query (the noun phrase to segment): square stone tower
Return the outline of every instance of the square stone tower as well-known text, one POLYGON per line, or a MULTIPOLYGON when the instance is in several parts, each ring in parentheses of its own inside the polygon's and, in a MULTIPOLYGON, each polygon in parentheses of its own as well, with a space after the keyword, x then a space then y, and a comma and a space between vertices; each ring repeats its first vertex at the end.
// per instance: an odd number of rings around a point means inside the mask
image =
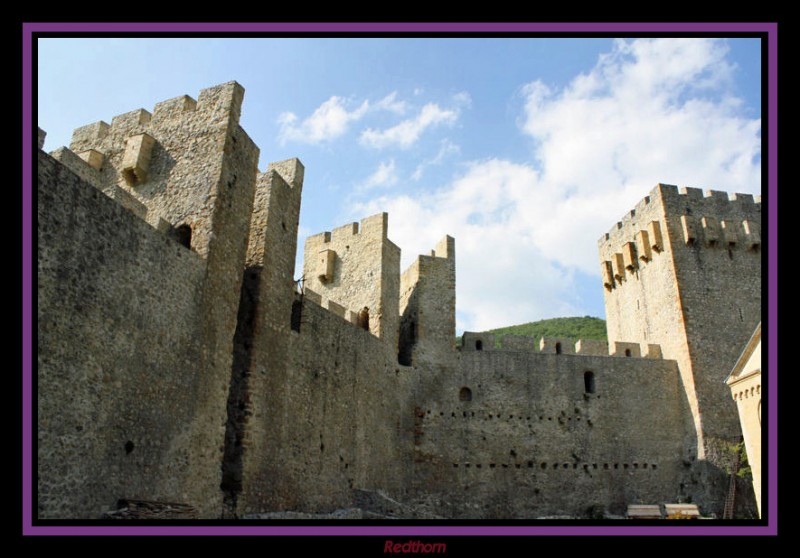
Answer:
POLYGON ((687 402, 697 439, 686 439, 687 459, 707 462, 724 469, 724 443, 740 433, 736 410, 722 383, 761 318, 761 200, 750 195, 710 191, 659 184, 610 231, 598 240, 603 281, 609 344, 621 340, 662 345, 663 357, 678 362, 687 402))

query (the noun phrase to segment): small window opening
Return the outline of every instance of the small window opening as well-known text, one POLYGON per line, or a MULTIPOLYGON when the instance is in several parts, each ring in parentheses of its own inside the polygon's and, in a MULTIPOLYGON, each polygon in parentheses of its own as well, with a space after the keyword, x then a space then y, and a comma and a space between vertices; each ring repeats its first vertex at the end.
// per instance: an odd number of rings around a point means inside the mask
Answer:
POLYGON ((127 441, 124 447, 125 447, 126 454, 130 454, 134 449, 134 444, 131 440, 127 441))
POLYGON ((472 399, 472 393, 469 387, 463 387, 460 389, 459 396, 459 400, 462 401, 471 401, 472 399))
POLYGON ((302 315, 302 301, 297 300, 292 303, 291 320, 291 328, 293 331, 300 332, 300 328, 302 315))
POLYGON ((625 352, 625 356, 627 357, 631 357, 631 351, 630 349, 626 349, 625 352))
POLYGON ((595 393, 595 380, 593 372, 588 371, 584 373, 584 378, 585 392, 591 394, 595 393))
POLYGON ((186 224, 178 226, 175 230, 174 235, 176 241, 188 249, 191 249, 192 230, 190 225, 186 224))
POLYGON ((476 340, 475 345, 475 349, 478 351, 482 351, 483 349, 483 345, 482 340, 476 340))
POLYGON ((557 342, 555 346, 556 355, 557 354, 561 354, 562 352, 562 347, 560 342, 557 342))

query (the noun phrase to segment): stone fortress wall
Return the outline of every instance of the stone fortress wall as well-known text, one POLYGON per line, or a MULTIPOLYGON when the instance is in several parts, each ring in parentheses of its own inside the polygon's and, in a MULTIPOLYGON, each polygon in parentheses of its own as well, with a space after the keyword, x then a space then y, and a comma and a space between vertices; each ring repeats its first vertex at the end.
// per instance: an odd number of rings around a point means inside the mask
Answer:
POLYGON ((719 390, 719 379, 727 376, 761 318, 761 274, 760 201, 747 194, 733 194, 660 184, 598 242, 603 276, 609 340, 624 339, 644 343, 656 341, 661 344, 664 357, 677 361, 691 413, 691 424, 686 427, 685 450, 695 471, 694 501, 709 504, 724 497, 728 484, 714 479, 713 467, 724 467, 724 445, 737 430, 738 417, 729 397, 719 390))
POLYGON ((271 164, 264 174, 257 170, 258 150, 238 124, 244 90, 233 82, 158 104, 152 114, 142 109, 76 130, 70 149, 39 153, 38 510, 39 518, 95 518, 124 498, 189 504, 205 519, 288 510, 322 514, 360 504, 366 491, 405 505, 414 517, 503 518, 621 514, 627 505, 695 500, 705 514, 721 514, 727 477, 708 439, 729 439, 739 433, 734 407, 723 386, 729 353, 732 366, 740 336, 760 319, 759 202, 739 194, 732 200, 661 185, 600 242, 610 343, 505 336, 497 349, 492 334, 465 332, 461 349, 455 348, 455 239, 446 237, 401 274, 399 249, 388 237, 388 215, 380 214, 306 239, 303 272, 293 269, 304 172, 297 158, 271 164), (722 312, 736 324, 720 328, 722 312))

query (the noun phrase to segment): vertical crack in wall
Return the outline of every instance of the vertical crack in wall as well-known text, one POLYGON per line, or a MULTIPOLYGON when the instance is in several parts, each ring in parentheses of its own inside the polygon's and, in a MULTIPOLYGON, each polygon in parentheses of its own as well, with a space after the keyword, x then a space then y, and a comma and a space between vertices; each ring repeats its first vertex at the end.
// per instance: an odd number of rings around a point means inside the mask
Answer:
POLYGON ((222 468, 222 478, 220 487, 224 494, 224 517, 236 517, 237 499, 242 490, 242 477, 245 425, 251 413, 250 407, 249 378, 251 364, 253 356, 253 343, 259 288, 262 270, 261 265, 245 268, 237 317, 237 324, 234 336, 234 345, 227 410, 227 417, 222 468))

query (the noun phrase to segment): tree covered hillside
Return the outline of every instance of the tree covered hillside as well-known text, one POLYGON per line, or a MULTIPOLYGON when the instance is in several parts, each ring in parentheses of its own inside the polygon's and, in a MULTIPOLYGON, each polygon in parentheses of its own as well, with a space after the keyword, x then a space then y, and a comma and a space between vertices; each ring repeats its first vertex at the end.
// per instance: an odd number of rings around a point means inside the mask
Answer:
MULTIPOLYGON (((495 334, 496 341, 499 345, 500 338, 506 334, 532 337, 538 340, 542 337, 564 337, 576 339, 597 340, 607 341, 606 321, 595 317, 585 316, 583 317, 574 317, 556 318, 541 320, 524 324, 510 326, 494 329, 489 331, 495 334)), ((461 345, 460 337, 456 344, 461 345)))

